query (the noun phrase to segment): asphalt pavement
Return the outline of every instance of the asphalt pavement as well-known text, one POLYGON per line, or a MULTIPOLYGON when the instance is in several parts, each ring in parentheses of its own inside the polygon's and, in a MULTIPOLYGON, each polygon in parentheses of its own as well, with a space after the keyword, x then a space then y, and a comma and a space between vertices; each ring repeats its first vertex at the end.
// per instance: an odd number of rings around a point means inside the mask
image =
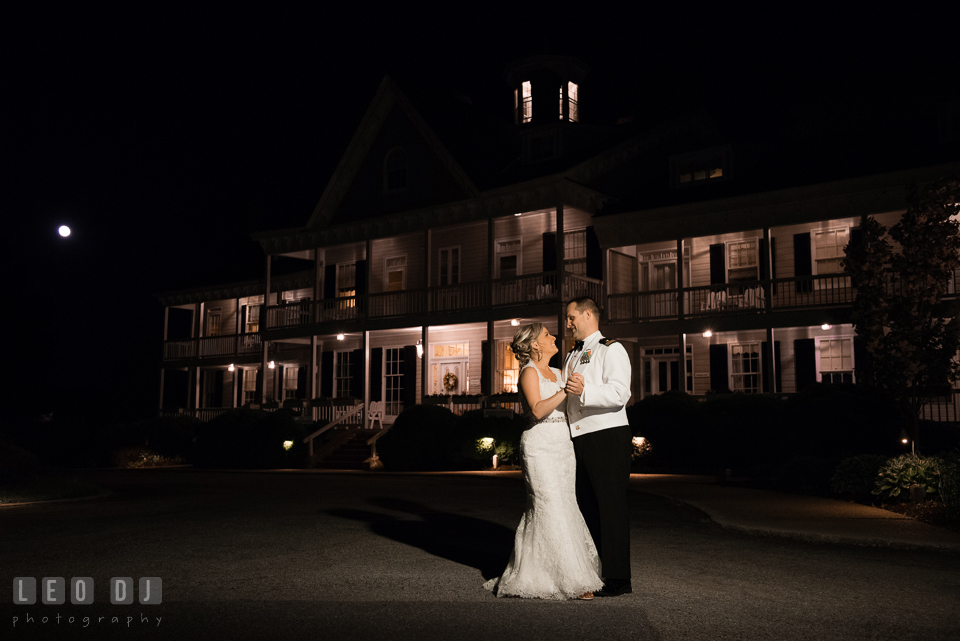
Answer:
POLYGON ((305 472, 230 472, 119 470, 86 473, 113 494, 92 500, 0 509, 0 563, 10 587, 13 577, 93 577, 96 597, 94 605, 14 605, 9 597, 0 610, 3 639, 373 639, 663 639, 894 639, 960 639, 960 552, 957 535, 872 509, 725 486, 697 477, 638 476, 630 496, 633 595, 582 602, 497 599, 480 586, 504 568, 525 500, 518 473, 420 474, 305 472), (109 577, 149 577, 163 579, 162 605, 111 605, 106 595, 109 577))

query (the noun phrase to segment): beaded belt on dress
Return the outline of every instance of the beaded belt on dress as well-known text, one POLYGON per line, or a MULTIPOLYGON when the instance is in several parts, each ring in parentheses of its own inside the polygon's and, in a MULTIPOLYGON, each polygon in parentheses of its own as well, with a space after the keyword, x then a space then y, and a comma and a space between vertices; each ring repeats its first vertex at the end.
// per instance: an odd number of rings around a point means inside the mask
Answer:
POLYGON ((547 417, 536 421, 536 424, 549 423, 567 423, 566 417, 560 416, 556 416, 552 417, 547 417))

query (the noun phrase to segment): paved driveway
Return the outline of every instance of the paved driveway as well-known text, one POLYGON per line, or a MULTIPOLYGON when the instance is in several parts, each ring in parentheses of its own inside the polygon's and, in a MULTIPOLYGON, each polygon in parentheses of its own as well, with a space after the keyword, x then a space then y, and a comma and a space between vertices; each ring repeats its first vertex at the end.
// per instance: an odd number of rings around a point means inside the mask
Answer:
POLYGON ((96 472, 90 476, 116 493, 105 499, 0 510, 0 563, 8 587, 15 576, 90 576, 96 581, 96 603, 88 606, 14 606, 9 592, 0 611, 5 639, 371 639, 756 639, 908 639, 960 639, 960 554, 857 547, 752 536, 724 530, 691 508, 639 492, 631 494, 634 595, 583 602, 546 602, 494 598, 480 586, 504 567, 524 502, 522 485, 517 479, 464 475, 419 475, 228 473, 132 470, 96 472), (165 601, 159 606, 112 606, 107 599, 107 580, 111 577, 161 576, 165 601))

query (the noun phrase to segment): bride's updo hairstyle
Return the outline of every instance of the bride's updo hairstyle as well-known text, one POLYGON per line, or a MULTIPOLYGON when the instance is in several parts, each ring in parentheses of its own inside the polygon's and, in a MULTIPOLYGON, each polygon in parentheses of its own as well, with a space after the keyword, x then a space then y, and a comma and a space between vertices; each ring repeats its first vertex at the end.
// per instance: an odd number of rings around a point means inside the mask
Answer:
POLYGON ((531 359, 533 355, 533 343, 535 343, 543 332, 544 326, 540 323, 533 323, 519 327, 515 334, 514 339, 510 346, 511 349, 517 358, 522 369, 531 359))

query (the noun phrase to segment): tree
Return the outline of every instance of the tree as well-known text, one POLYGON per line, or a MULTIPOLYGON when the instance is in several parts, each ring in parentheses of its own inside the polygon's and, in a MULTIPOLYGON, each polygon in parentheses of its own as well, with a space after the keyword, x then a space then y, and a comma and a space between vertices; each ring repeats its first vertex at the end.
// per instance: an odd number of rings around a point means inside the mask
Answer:
POLYGON ((889 229, 870 216, 861 216, 861 239, 846 246, 845 269, 856 289, 852 316, 854 325, 868 357, 857 369, 858 382, 880 389, 897 401, 916 444, 920 412, 930 397, 953 385, 960 377, 960 363, 957 358, 960 347, 960 323, 956 301, 946 305, 943 300, 960 269, 960 235, 956 218, 960 212, 960 178, 951 178, 928 185, 910 188, 907 210, 898 223, 889 229))

